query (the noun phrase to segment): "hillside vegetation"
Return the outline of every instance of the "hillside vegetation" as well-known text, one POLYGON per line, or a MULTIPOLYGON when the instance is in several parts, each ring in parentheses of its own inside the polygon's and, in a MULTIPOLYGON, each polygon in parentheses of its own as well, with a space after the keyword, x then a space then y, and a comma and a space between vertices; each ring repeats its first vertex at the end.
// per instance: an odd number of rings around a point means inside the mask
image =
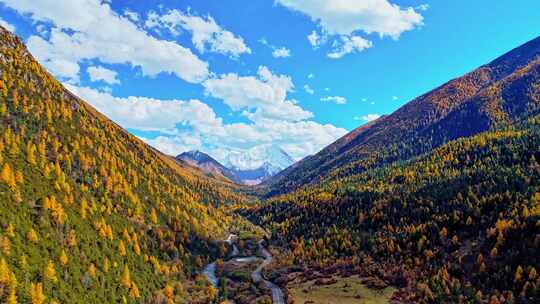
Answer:
POLYGON ((285 248, 280 261, 282 266, 303 264, 316 269, 381 278, 381 287, 390 284, 401 289, 393 296, 404 303, 536 303, 540 302, 540 207, 540 50, 539 37, 464 76, 453 80, 407 104, 393 113, 355 130, 321 151, 289 168, 266 185, 267 203, 240 211, 254 221, 272 232, 272 241, 275 246, 285 248))
MULTIPOLYGON (((392 298, 405 303, 540 303, 540 60, 540 37, 487 64, 412 101, 396 112, 357 129, 321 151, 285 170, 262 187, 252 188, 237 186, 220 174, 206 174, 188 161, 179 162, 149 147, 66 90, 35 61, 19 39, 0 27, 0 303, 215 303, 221 300, 265 296, 270 292, 233 267, 231 271, 241 284, 233 284, 222 277, 219 292, 200 274, 203 266, 215 259, 219 270, 231 251, 230 245, 222 241, 231 231, 239 235, 236 245, 243 251, 246 240, 252 245, 249 255, 255 253, 265 232, 230 211, 234 210, 271 233, 269 244, 275 258, 262 275, 284 288, 294 276, 307 278, 298 288, 317 282, 313 272, 329 277, 362 276, 361 286, 384 288, 389 285, 398 288, 392 298), (240 192, 263 193, 267 200, 257 204, 240 192)), ((349 288, 341 284, 319 289, 321 298, 331 298, 329 288, 349 288)))
POLYGON ((67 91, 35 61, 17 37, 0 27, 0 291, 0 303, 127 303, 175 300, 181 303, 190 301, 188 294, 198 294, 204 303, 215 296, 215 290, 206 287, 206 280, 197 280, 194 288, 190 282, 210 256, 225 255, 227 248, 210 240, 225 237, 230 224, 236 222, 215 206, 242 202, 244 198, 234 193, 232 185, 205 178, 203 173, 187 167, 181 167, 173 160, 152 149, 98 113, 90 106, 67 91))
POLYGON ((540 37, 513 50, 493 61, 461 77, 455 79, 411 101, 393 113, 353 131, 313 156, 308 157, 279 174, 266 183, 266 196, 273 196, 293 191, 300 188, 351 175, 373 168, 381 167, 396 161, 403 161, 430 151, 451 140, 474 135, 518 120, 538 110, 540 102, 540 37))
POLYGON ((539 303, 540 296, 540 200, 540 116, 535 116, 517 125, 450 142, 420 158, 353 175, 275 198, 265 205, 246 212, 251 219, 272 231, 274 244, 289 249, 282 258, 291 264, 324 265, 331 267, 344 264, 349 269, 359 268, 369 275, 375 275, 402 289, 398 299, 413 303, 539 303))

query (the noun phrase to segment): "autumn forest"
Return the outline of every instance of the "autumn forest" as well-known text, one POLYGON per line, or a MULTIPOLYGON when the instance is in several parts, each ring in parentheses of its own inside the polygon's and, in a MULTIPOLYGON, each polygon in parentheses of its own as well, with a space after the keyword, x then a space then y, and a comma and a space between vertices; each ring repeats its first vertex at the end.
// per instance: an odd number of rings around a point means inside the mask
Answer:
POLYGON ((257 186, 240 185, 225 177, 209 175, 198 167, 165 155, 126 131, 62 86, 35 60, 18 37, 0 27, 0 302, 5 303, 327 303, 304 300, 325 288, 333 294, 344 293, 343 299, 370 299, 372 292, 374 301, 342 303, 540 303, 540 37, 471 72, 411 101, 395 112, 355 129, 317 154, 309 156, 257 186))

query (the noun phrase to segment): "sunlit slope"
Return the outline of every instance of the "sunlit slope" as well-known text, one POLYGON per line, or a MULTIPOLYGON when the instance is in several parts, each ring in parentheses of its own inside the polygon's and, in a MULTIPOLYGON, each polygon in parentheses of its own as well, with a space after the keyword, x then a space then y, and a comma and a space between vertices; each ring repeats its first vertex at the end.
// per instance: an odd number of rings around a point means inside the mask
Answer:
POLYGON ((346 269, 362 269, 404 289, 401 297, 412 303, 538 303, 540 282, 540 171, 540 116, 535 116, 513 126, 450 142, 417 159, 341 178, 275 198, 265 205, 245 213, 273 233, 274 242, 289 249, 287 256, 293 264, 303 263, 319 265, 351 265, 346 269))
POLYGON ((0 278, 0 302, 17 299, 18 303, 38 303, 41 295, 46 298, 46 303, 116 303, 123 301, 147 301, 168 282, 181 281, 192 276, 209 255, 216 255, 216 249, 208 240, 225 236, 229 218, 214 207, 222 204, 240 202, 243 198, 232 192, 232 186, 223 182, 215 183, 193 168, 179 166, 173 159, 159 153, 122 129, 66 90, 35 61, 18 38, 0 28, 0 278))
POLYGON ((451 140, 474 135, 488 130, 503 124, 510 123, 536 112, 540 106, 540 37, 513 50, 491 62, 461 77, 454 79, 439 87, 411 101, 393 113, 353 131, 313 156, 308 157, 282 172, 267 183, 266 192, 270 196, 288 192, 324 181, 355 174, 370 168, 380 167, 395 161, 406 160, 427 152, 451 140))

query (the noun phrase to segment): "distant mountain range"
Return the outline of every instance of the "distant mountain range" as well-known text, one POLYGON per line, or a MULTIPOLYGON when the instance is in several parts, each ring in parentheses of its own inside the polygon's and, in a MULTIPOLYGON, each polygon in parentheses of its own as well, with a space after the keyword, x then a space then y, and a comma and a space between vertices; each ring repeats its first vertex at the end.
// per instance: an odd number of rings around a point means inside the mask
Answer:
POLYGON ((176 160, 185 162, 188 164, 199 168, 206 173, 213 176, 218 178, 222 177, 226 178, 230 180, 236 181, 236 178, 233 172, 228 168, 224 166, 220 163, 207 154, 199 151, 188 151, 176 156, 176 160))
POLYGON ((207 154, 200 151, 189 151, 176 156, 176 161, 182 161, 199 168, 211 176, 218 178, 225 178, 235 182, 250 185, 257 185, 280 172, 294 163, 294 160, 283 150, 273 146, 262 146, 244 153, 231 153, 226 160, 226 165, 222 164, 207 154), (264 159, 261 165, 261 158, 264 159))
POLYGON ((280 171, 288 167, 294 163, 294 159, 279 147, 276 145, 260 145, 252 148, 246 151, 238 152, 240 151, 232 151, 221 161, 227 168, 233 168, 236 170, 252 170, 264 167, 266 163, 276 170, 280 171))
POLYGON ((508 124, 537 111, 540 105, 540 98, 537 79, 540 68, 540 37, 511 51, 491 62, 461 77, 455 79, 411 101, 393 113, 356 129, 314 155, 306 158, 266 181, 267 196, 272 196, 293 191, 297 189, 342 177, 353 175, 397 161, 407 160, 428 152, 441 145, 457 138, 468 137, 504 124, 508 124))
MULTIPOLYGON (((266 272, 285 290, 291 281, 358 276, 359 282, 369 287, 394 286, 392 301, 402 303, 539 303, 540 227, 540 37, 479 68, 409 102, 393 113, 356 129, 317 154, 296 162, 275 144, 259 146, 242 153, 234 152, 219 161, 200 151, 182 153, 174 159, 150 147, 67 90, 34 60, 21 41, 0 25, 0 207, 2 235, 0 239, 0 298, 2 302, 67 303, 118 303, 157 303, 177 299, 190 303, 214 303, 225 298, 244 299, 236 288, 244 289, 244 277, 219 274, 223 288, 217 289, 200 277, 204 265, 217 258, 224 260, 230 257, 231 245, 221 241, 237 233, 249 252, 267 231, 277 264, 266 272), (229 180, 246 184, 265 183, 252 195, 265 195, 255 202, 229 180)), ((246 293, 268 296, 269 292, 257 289, 259 284, 251 284, 246 293)))

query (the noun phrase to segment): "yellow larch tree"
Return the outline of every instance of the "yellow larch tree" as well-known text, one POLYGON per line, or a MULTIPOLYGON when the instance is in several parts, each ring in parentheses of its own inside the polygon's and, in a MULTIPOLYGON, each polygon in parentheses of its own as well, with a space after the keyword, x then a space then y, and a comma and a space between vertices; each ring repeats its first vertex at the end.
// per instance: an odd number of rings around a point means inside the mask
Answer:
POLYGON ((95 265, 92 263, 91 263, 88 270, 88 274, 91 275, 89 276, 95 279, 97 277, 97 273, 95 265))
POLYGON ((110 265, 109 259, 106 256, 103 263, 103 272, 107 273, 109 271, 110 265))
POLYGON ((15 229, 12 223, 9 223, 8 226, 7 226, 5 231, 7 236, 11 237, 9 238, 14 238, 15 236, 15 229))
POLYGON ((3 167, 0 173, 0 179, 12 189, 16 189, 16 178, 14 173, 11 167, 7 162, 3 167))
POLYGON ((8 296, 6 300, 6 304, 17 304, 18 302, 18 301, 16 293, 16 288, 10 288, 10 290, 8 296))
POLYGON ((66 266, 69 260, 69 259, 64 249, 62 249, 59 256, 59 261, 61 266, 66 266))
POLYGON ((37 166, 36 156, 35 154, 36 150, 37 150, 35 145, 30 141, 29 141, 26 148, 26 159, 28 163, 35 166, 36 164, 37 166))
POLYGON ((67 244, 69 247, 73 247, 77 245, 77 239, 75 230, 71 229, 68 235, 67 244))
POLYGON ((38 242, 38 235, 36 231, 32 228, 27 232, 27 240, 35 244, 36 243, 38 242))
POLYGON ((121 239, 118 246, 118 251, 121 256, 125 256, 126 254, 126 248, 123 241, 121 239))
POLYGON ((46 297, 43 292, 43 284, 41 283, 32 283, 29 290, 30 299, 32 304, 41 304, 45 303, 46 297))
POLYGON ((0 284, 7 285, 9 284, 11 276, 11 272, 7 263, 3 257, 0 261, 0 284))
POLYGON ((153 208, 152 208, 150 216, 150 219, 153 224, 157 224, 158 220, 157 214, 155 209, 153 208))
POLYGON ((130 293, 130 297, 134 299, 136 299, 140 298, 140 292, 138 288, 135 283, 132 283, 131 286, 130 293))
POLYGON ((57 283, 58 281, 58 280, 54 264, 51 260, 49 260, 44 270, 44 274, 45 278, 54 283, 57 283))
POLYGON ((130 273, 129 269, 127 265, 125 265, 124 268, 120 281, 121 285, 127 288, 130 288, 131 286, 131 282, 130 273))

